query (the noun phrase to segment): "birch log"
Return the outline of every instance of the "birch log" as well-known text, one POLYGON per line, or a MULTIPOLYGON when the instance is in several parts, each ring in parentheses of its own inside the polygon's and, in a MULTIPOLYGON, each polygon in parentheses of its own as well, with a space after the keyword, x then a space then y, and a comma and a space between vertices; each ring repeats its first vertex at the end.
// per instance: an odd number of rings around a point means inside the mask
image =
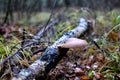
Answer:
MULTIPOLYGON (((17 80, 15 79, 22 80, 35 80, 37 76, 38 77, 43 76, 48 73, 51 69, 55 67, 61 58, 66 54, 67 50, 68 49, 63 49, 59 50, 57 45, 60 44, 65 43, 66 40, 72 37, 79 37, 82 33, 86 31, 88 27, 88 23, 87 22, 84 18, 80 18, 80 22, 78 26, 70 31, 66 33, 52 45, 48 47, 44 53, 43 52, 42 56, 39 57, 41 58, 39 58, 32 64, 26 69, 22 69, 19 73, 19 74, 12 78, 12 80, 17 80)), ((40 78, 39 80, 41 80, 40 78)))

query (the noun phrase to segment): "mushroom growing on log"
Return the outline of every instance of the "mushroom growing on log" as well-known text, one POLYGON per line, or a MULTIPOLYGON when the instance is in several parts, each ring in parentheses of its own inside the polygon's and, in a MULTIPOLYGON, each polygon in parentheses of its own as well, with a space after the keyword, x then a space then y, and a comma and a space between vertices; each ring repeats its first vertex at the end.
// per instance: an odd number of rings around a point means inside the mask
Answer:
POLYGON ((42 76, 44 76, 53 68, 54 68, 61 59, 66 53, 68 49, 64 48, 60 50, 58 49, 58 45, 61 44, 65 43, 69 38, 75 38, 79 37, 82 33, 86 31, 88 27, 88 23, 87 20, 83 19, 85 18, 80 18, 80 24, 75 28, 70 31, 66 32, 68 33, 63 34, 63 36, 59 39, 52 45, 48 47, 45 51, 40 57, 41 58, 39 58, 26 69, 22 69, 16 76, 11 79, 13 80, 17 80, 15 79, 22 80, 33 80, 37 78, 39 78, 39 80, 40 80, 41 75, 42 76))

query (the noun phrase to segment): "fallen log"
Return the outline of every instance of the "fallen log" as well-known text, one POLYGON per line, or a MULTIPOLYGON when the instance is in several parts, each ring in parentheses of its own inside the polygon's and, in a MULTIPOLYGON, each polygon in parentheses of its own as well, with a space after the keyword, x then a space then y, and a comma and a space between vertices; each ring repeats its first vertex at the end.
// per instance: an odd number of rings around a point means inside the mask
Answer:
POLYGON ((83 18, 81 18, 80 21, 80 23, 77 27, 66 33, 58 40, 52 45, 48 47, 45 51, 40 57, 41 58, 39 58, 26 69, 22 69, 16 76, 11 79, 13 80, 17 80, 15 79, 22 80, 33 80, 39 78, 39 80, 41 80, 41 78, 39 77, 44 76, 53 68, 54 68, 61 59, 66 53, 68 49, 60 49, 59 50, 58 45, 61 44, 65 43, 66 40, 72 37, 79 37, 82 33, 86 31, 88 27, 88 25, 87 21, 83 18))

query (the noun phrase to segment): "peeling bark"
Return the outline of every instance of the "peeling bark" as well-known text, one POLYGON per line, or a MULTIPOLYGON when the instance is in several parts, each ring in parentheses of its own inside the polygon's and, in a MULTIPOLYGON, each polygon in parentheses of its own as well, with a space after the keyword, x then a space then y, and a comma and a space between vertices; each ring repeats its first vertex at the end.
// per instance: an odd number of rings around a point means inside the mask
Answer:
POLYGON ((80 24, 75 28, 68 32, 64 34, 63 35, 60 39, 56 41, 53 45, 49 46, 46 50, 42 55, 43 56, 39 56, 41 57, 39 58, 26 69, 22 69, 16 77, 13 77, 12 80, 17 80, 15 79, 22 80, 36 80, 34 79, 39 78, 39 80, 40 80, 41 75, 42 76, 44 76, 53 68, 54 68, 61 59, 66 53, 68 49, 58 49, 58 46, 56 45, 65 43, 66 40, 72 37, 79 37, 82 33, 86 31, 88 27, 88 25, 87 21, 83 18, 80 19, 80 24))

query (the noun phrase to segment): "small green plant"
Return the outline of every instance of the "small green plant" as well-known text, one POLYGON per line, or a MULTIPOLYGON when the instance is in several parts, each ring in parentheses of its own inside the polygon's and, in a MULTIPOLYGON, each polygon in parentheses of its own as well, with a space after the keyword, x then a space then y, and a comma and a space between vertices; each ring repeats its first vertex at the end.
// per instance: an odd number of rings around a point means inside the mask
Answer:
POLYGON ((113 10, 111 13, 111 17, 110 17, 112 22, 112 26, 116 26, 117 25, 120 23, 120 16, 118 11, 117 10, 113 10))

